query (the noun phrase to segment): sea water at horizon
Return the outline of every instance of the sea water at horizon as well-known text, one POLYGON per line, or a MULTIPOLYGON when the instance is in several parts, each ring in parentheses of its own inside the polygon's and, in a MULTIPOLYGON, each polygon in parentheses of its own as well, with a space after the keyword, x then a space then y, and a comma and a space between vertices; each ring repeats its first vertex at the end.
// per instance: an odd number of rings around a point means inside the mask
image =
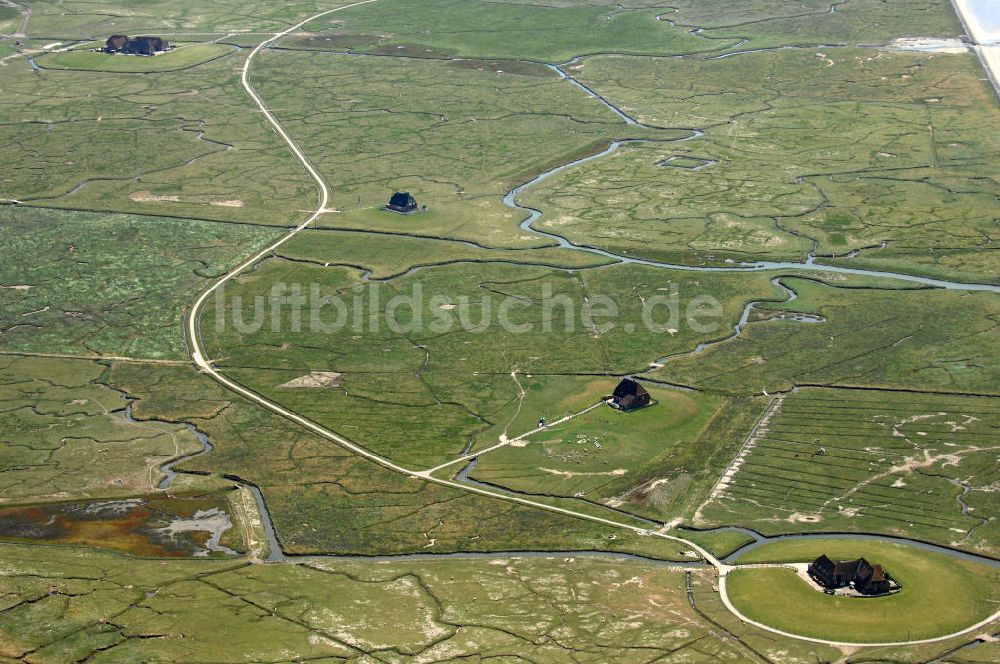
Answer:
POLYGON ((966 0, 967 4, 976 17, 985 34, 985 41, 1000 41, 1000 0, 966 0))

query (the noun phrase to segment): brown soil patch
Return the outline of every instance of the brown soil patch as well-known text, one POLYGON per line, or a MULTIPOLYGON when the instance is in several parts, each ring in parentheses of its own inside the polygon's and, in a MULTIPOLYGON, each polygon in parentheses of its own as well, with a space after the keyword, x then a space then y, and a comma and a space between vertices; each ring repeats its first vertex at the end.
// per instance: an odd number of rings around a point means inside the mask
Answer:
POLYGON ((130 194, 129 199, 136 202, 180 202, 180 197, 175 195, 156 195, 147 191, 141 191, 130 194))

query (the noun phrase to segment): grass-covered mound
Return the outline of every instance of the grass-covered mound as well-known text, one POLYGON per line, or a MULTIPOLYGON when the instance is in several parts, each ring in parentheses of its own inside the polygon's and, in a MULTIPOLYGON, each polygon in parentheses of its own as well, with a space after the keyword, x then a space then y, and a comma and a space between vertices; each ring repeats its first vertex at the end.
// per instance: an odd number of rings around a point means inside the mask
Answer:
POLYGON ((776 568, 737 570, 728 577, 730 601, 746 616, 775 628, 800 635, 849 642, 893 642, 932 638, 962 630, 986 618, 995 611, 1000 595, 997 569, 913 546, 886 542, 842 539, 811 539, 769 544, 740 557, 739 563, 762 562, 808 562, 823 554, 835 560, 863 557, 884 567, 902 586, 902 590, 894 595, 869 598, 829 596, 811 587, 792 570, 776 568))
POLYGON ((192 67, 237 51, 233 46, 221 44, 196 44, 180 47, 151 57, 117 54, 108 54, 88 49, 75 50, 46 54, 35 59, 41 68, 53 69, 99 71, 121 73, 139 73, 173 71, 192 67))

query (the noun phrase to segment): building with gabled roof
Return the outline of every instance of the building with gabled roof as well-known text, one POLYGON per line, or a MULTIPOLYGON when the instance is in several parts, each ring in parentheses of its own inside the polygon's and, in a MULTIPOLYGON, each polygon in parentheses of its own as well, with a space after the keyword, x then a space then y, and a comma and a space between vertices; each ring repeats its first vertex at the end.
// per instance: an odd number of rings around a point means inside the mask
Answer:
POLYGON ((407 214, 418 210, 418 205, 414 197, 408 192, 395 192, 390 199, 389 203, 386 205, 386 209, 399 213, 407 214))
POLYGON ((648 392, 636 381, 630 378, 624 378, 615 389, 612 398, 612 405, 622 411, 629 411, 648 406, 651 402, 651 398, 648 392))

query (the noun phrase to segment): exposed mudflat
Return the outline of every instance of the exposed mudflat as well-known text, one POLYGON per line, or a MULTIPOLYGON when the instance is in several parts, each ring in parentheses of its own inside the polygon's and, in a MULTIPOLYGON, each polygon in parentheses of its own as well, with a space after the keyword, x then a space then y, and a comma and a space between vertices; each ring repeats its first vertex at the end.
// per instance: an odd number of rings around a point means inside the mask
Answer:
POLYGON ((969 49, 969 44, 958 38, 909 37, 895 39, 883 48, 887 50, 950 53, 966 53, 969 49))

